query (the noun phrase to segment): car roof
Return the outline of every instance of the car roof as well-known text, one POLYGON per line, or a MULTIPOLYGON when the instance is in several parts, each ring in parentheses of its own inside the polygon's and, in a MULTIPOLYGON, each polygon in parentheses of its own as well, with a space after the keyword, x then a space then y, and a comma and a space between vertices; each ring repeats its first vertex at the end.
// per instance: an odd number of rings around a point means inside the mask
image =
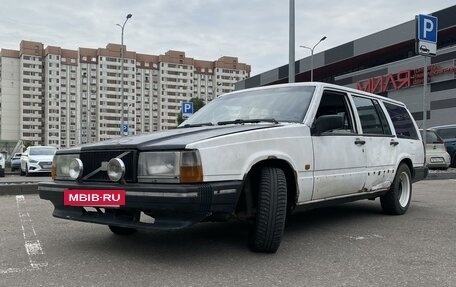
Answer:
POLYGON ((271 89, 283 87, 302 86, 313 86, 319 89, 333 89, 337 90, 344 91, 354 94, 363 95, 379 99, 380 100, 396 104, 397 105, 405 106, 406 105, 402 102, 375 94, 356 89, 338 85, 320 82, 301 82, 297 83, 289 83, 273 85, 258 87, 239 90, 234 91, 220 96, 218 97, 223 97, 229 95, 240 93, 247 91, 258 91, 271 89))
POLYGON ((450 124, 448 125, 444 125, 431 127, 428 129, 441 129, 452 128, 456 128, 456 124, 450 124))

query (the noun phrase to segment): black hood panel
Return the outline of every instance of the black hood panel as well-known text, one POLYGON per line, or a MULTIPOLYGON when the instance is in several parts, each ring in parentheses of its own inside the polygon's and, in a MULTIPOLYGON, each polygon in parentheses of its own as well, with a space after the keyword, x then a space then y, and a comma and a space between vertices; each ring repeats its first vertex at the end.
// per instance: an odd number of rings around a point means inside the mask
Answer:
POLYGON ((81 146, 81 151, 96 150, 112 150, 127 149, 150 150, 183 150, 188 144, 207 139, 234 133, 244 132, 253 130, 269 128, 279 126, 276 124, 249 124, 247 125, 208 126, 188 128, 182 128, 134 136, 122 137, 91 144, 81 146))

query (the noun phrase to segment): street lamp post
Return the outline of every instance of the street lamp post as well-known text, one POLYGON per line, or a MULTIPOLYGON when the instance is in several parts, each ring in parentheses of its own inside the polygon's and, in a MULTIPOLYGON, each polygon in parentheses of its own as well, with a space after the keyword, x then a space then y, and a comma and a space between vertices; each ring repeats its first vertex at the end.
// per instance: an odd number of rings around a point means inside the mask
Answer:
POLYGON ((322 37, 312 48, 305 46, 301 45, 300 47, 302 48, 309 49, 311 52, 311 82, 313 82, 313 60, 314 50, 316 46, 327 38, 326 36, 322 37))
MULTIPOLYGON (((81 83, 80 90, 81 88, 80 96, 80 100, 79 105, 80 109, 79 113, 80 117, 79 127, 80 126, 79 144, 82 145, 83 143, 82 139, 83 137, 83 130, 82 126, 83 120, 82 121, 83 113, 83 100, 84 90, 83 88, 86 83, 87 85, 87 81, 85 81, 87 78, 87 73, 85 72, 83 72, 81 76, 81 83)), ((86 111, 86 113, 88 117, 88 113, 86 111)))
MULTIPOLYGON (((118 24, 115 24, 120 27, 121 27, 121 74, 121 124, 120 131, 122 136, 126 135, 125 134, 123 130, 124 126, 124 119, 125 113, 124 104, 125 106, 124 100, 125 102, 124 95, 124 41, 123 43, 124 29, 125 25, 127 22, 132 16, 132 14, 128 14, 123 24, 122 25, 118 24)), ((128 125, 128 121, 127 119, 127 123, 128 125)))

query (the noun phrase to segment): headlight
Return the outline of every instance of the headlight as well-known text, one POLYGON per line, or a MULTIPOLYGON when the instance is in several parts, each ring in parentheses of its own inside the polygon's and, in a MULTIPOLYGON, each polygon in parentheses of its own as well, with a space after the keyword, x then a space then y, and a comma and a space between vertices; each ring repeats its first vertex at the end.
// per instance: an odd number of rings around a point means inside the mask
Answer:
POLYGON ((107 168, 107 172, 108 176, 112 181, 117 182, 122 179, 125 174, 125 166, 122 160, 118 158, 112 158, 108 163, 107 168))
POLYGON ((30 158, 29 163, 34 163, 32 164, 38 163, 38 161, 33 159, 31 159, 30 158))
POLYGON ((82 177, 83 173, 83 166, 82 161, 78 158, 73 158, 70 163, 69 166, 69 175, 72 179, 77 180, 78 180, 82 177))
MULTIPOLYGON (((74 179, 70 176, 70 163, 72 163, 73 159, 79 159, 79 154, 68 154, 64 155, 56 154, 53 159, 52 170, 51 169, 52 178, 55 180, 70 180, 74 179)), ((82 170, 81 173, 82 175, 82 170)))
POLYGON ((138 182, 175 182, 186 183, 203 182, 203 175, 200 157, 198 151, 183 151, 181 152, 143 152, 139 154, 138 171, 138 182))

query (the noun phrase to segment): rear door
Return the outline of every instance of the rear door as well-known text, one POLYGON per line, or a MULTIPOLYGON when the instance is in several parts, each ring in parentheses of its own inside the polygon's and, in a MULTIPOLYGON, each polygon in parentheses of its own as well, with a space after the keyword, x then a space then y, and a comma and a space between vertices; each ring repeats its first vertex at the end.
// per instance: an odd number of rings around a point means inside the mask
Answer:
POLYGON ((389 188, 394 178, 394 171, 396 162, 398 142, 393 135, 382 106, 378 100, 368 97, 360 95, 353 95, 353 99, 360 121, 362 134, 366 142, 365 146, 367 167, 367 172, 366 183, 364 187, 364 191, 371 191, 385 189, 389 188))
POLYGON ((344 117, 344 128, 333 130, 319 134, 312 132, 312 140, 314 152, 314 189, 312 199, 322 199, 350 194, 358 192, 363 189, 366 178, 366 163, 365 140, 357 131, 353 109, 347 93, 339 91, 325 90, 322 95, 320 103, 314 119, 314 124, 318 117, 325 115, 339 115, 344 117))

